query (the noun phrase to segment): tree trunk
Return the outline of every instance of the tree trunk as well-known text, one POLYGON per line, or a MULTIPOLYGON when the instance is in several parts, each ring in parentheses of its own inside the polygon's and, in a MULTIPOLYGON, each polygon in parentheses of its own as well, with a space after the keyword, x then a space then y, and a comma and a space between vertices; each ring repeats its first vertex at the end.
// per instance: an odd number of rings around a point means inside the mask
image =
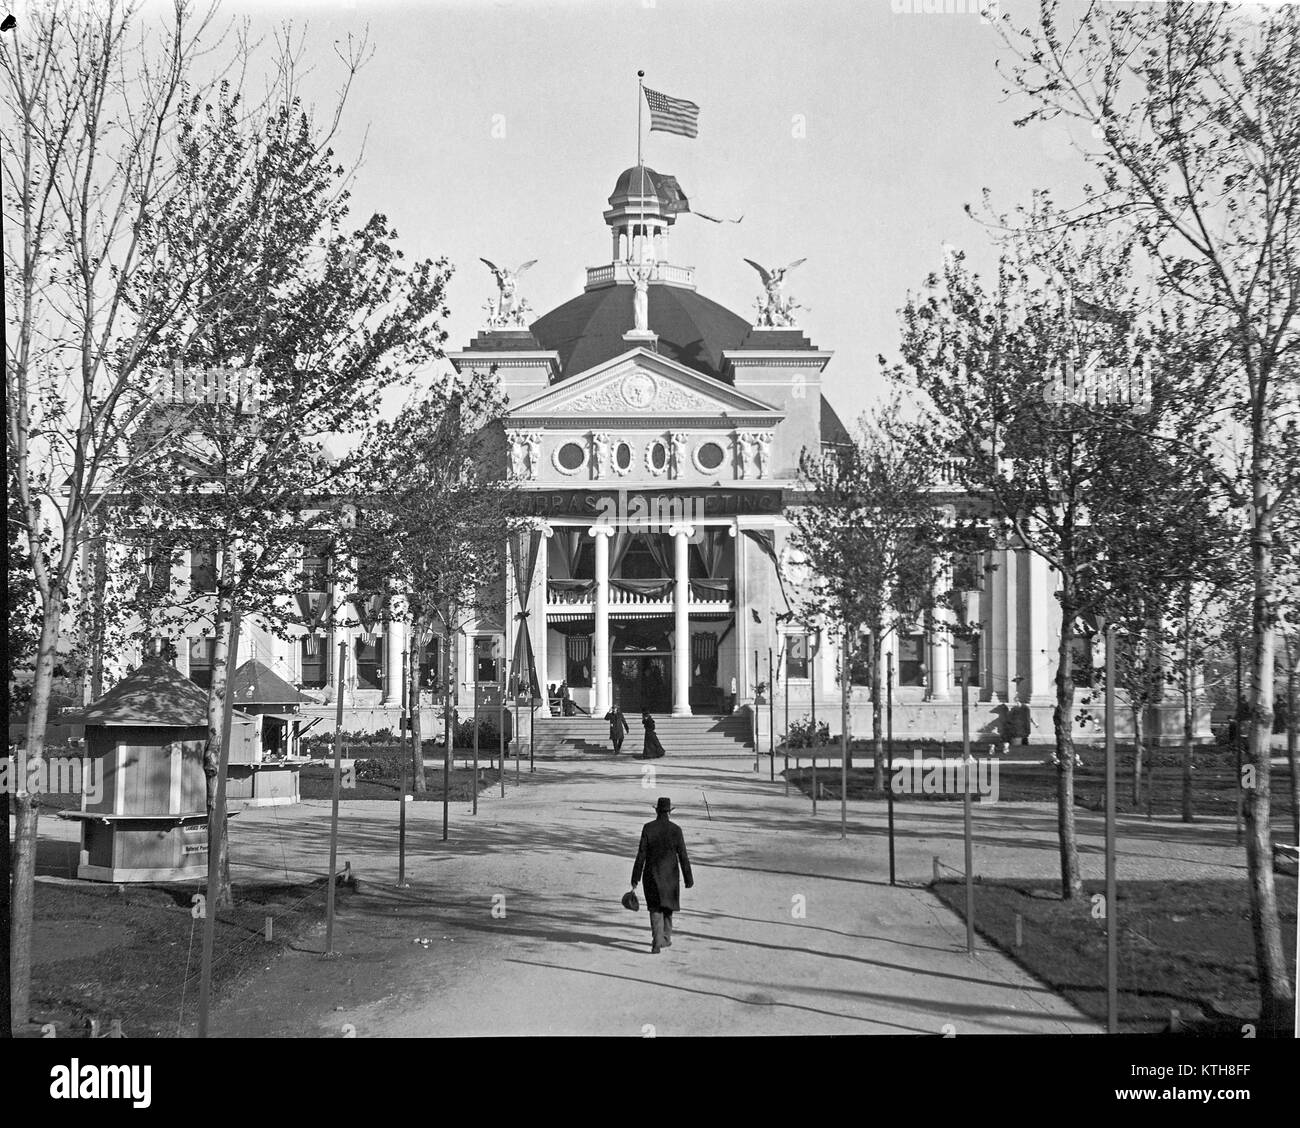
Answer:
POLYGON ((407 692, 409 733, 411 744, 412 772, 413 793, 424 793, 427 789, 423 763, 419 679, 420 638, 421 624, 412 616, 410 645, 407 674, 408 678, 407 692))
POLYGON ((1132 787, 1132 801, 1135 808, 1141 803, 1141 777, 1144 755, 1142 715, 1143 711, 1143 704, 1135 703, 1130 706, 1133 717, 1134 739, 1134 757, 1132 787))
POLYGON ((237 656, 229 654, 228 631, 230 615, 228 601, 222 598, 215 619, 215 641, 212 668, 212 680, 208 698, 208 737, 204 755, 204 769, 206 784, 207 839, 209 852, 213 849, 214 838, 219 838, 217 904, 208 908, 226 908, 232 904, 229 864, 229 818, 217 836, 216 809, 222 739, 222 714, 233 662, 237 656))
POLYGON ((1183 685, 1182 690, 1184 751, 1182 770, 1182 804, 1181 817, 1183 822, 1190 823, 1194 821, 1193 789, 1193 748, 1194 730, 1192 700, 1190 656, 1185 652, 1183 659, 1183 685))
POLYGON ((1271 469, 1265 447, 1268 424, 1264 407, 1258 407, 1253 422, 1252 490, 1256 519, 1252 542, 1252 675, 1247 766, 1252 772, 1251 786, 1245 791, 1245 819, 1247 866, 1250 889, 1252 927, 1261 997, 1260 1027, 1277 1037, 1289 1034, 1294 1015, 1295 995, 1281 938, 1271 845, 1270 749, 1273 720, 1274 676, 1276 632, 1269 600, 1272 574, 1271 469))
POLYGON ((881 652, 882 648, 881 631, 878 625, 873 625, 871 634, 872 658, 871 662, 872 674, 872 721, 874 774, 874 787, 878 793, 884 790, 884 749, 882 720, 881 677, 881 652))
POLYGON ((1293 662, 1288 672, 1287 751, 1292 791, 1293 829, 1296 844, 1300 844, 1300 771, 1297 764, 1300 733, 1300 718, 1297 718, 1297 669, 1293 662))
POLYGON ((1074 632, 1073 584, 1063 575, 1063 587, 1060 594, 1061 612, 1061 626, 1056 679, 1056 700, 1053 715, 1058 774, 1057 806, 1059 849, 1063 898, 1071 899, 1082 894, 1083 888, 1079 864, 1074 807, 1074 785, 1073 772, 1075 755, 1072 733, 1074 687, 1071 665, 1071 642, 1074 632))
MULTIPOLYGON (((108 578, 106 542, 102 520, 96 524, 99 532, 88 548, 93 555, 92 613, 89 664, 89 701, 97 701, 104 693, 104 663, 106 643, 106 627, 105 598, 108 578)), ((148 633, 146 629, 146 646, 148 633)))
POLYGON ((45 741, 63 601, 57 588, 46 599, 27 715, 26 761, 13 767, 17 775, 13 792, 15 835, 12 851, 12 882, 10 940, 10 1012, 12 1030, 21 1033, 29 1019, 31 976, 31 953, 34 912, 34 880, 39 814, 38 796, 27 787, 28 780, 45 778, 45 741))

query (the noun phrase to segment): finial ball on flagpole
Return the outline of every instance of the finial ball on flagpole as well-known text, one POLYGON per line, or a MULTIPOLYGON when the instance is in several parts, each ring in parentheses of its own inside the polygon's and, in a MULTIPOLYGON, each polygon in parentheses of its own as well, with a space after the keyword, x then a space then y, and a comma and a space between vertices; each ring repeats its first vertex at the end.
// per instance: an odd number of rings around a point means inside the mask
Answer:
POLYGON ((645 74, 644 70, 638 70, 637 74, 639 78, 644 78, 645 74))

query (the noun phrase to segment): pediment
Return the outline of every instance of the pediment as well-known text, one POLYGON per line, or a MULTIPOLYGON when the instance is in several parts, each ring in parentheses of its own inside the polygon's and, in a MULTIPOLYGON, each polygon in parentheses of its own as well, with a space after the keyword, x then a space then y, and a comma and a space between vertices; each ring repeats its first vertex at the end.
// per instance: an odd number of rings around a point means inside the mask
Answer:
POLYGON ((760 417, 775 424, 784 414, 771 405, 640 347, 585 372, 570 378, 511 408, 511 420, 542 422, 545 417, 561 417, 570 424, 576 416, 741 418, 754 423, 760 417))

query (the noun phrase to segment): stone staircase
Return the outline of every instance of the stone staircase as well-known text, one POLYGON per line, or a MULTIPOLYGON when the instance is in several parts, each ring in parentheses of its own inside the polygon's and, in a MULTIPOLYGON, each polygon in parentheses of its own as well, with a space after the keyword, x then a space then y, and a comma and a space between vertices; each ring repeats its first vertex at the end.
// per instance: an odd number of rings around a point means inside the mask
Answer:
MULTIPOLYGON (((727 716, 655 717, 657 733, 668 758, 694 757, 699 758, 736 757, 753 758, 749 718, 742 714, 727 716)), ((602 755, 609 757, 613 755, 608 723, 602 719, 579 715, 565 718, 539 716, 536 720, 535 758, 545 760, 585 759, 602 755)), ((631 731, 626 735, 620 755, 627 757, 641 755, 644 730, 638 716, 628 716, 631 731)))

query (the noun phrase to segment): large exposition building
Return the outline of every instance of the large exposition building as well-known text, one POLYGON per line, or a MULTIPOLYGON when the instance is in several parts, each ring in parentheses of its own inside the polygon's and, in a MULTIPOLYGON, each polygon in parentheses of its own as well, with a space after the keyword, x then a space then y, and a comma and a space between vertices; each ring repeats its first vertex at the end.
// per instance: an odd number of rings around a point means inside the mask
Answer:
MULTIPOLYGON (((732 700, 745 718, 754 704, 764 750, 769 714, 779 735, 785 723, 815 711, 839 731, 838 640, 797 619, 801 563, 790 550, 786 508, 794 503, 799 453, 849 441, 844 426, 823 394, 823 376, 832 358, 793 324, 795 304, 782 296, 780 271, 771 273, 754 323, 700 294, 694 270, 671 262, 670 237, 681 203, 675 180, 638 165, 619 176, 604 214, 611 251, 606 262, 588 269, 584 291, 529 323, 511 272, 497 271, 499 290, 484 328, 451 360, 461 373, 496 373, 509 398, 506 438, 511 472, 523 483, 534 532, 512 557, 495 612, 465 626, 453 641, 453 696, 463 710, 476 697, 495 708, 509 679, 509 655, 532 653, 538 684, 567 691, 577 708, 600 717, 613 704, 673 717, 730 712, 732 700)), ((1041 556, 1006 546, 966 571, 980 582, 964 596, 966 621, 981 625, 975 647, 922 624, 885 644, 894 655, 894 719, 898 733, 954 738, 960 734, 959 669, 969 672, 975 709, 973 731, 986 739, 1027 734, 1049 739, 1059 627, 1051 572, 1041 556)), ((306 551, 296 600, 313 627, 287 642, 253 625, 241 641, 239 662, 256 657, 282 677, 320 696, 320 713, 330 715, 339 641, 346 641, 345 728, 397 728, 404 626, 342 602, 344 593, 330 591, 326 563, 306 551)), ((439 732, 442 638, 434 636, 425 650, 424 733, 439 732)), ((177 666, 202 683, 211 660, 210 630, 182 627, 177 666)), ((853 732, 870 733, 870 689, 863 683, 852 688, 853 732)), ((1099 734, 1100 702, 1079 707, 1078 736, 1099 734)), ((1093 657, 1082 647, 1075 670, 1085 699, 1093 657)), ((212 562, 195 553, 186 580, 198 584, 212 562)), ((865 663, 854 660, 854 680, 866 681, 865 663)))

